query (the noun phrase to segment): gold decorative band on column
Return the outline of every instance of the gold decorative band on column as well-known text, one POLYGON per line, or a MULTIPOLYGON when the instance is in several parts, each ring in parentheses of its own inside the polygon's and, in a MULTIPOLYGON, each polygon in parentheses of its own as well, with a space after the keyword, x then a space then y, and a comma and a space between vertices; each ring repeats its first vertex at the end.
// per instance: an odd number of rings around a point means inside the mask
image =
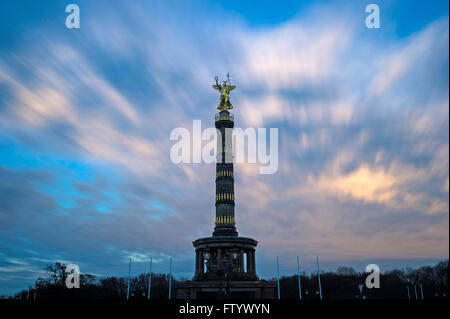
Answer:
POLYGON ((216 173, 216 178, 221 177, 234 177, 232 171, 225 171, 221 170, 216 173))
POLYGON ((220 194, 216 194, 215 200, 217 201, 220 200, 230 200, 234 201, 235 199, 234 194, 224 193, 218 193, 220 194))
POLYGON ((216 216, 215 223, 216 225, 223 224, 228 224, 235 225, 235 217, 233 216, 218 216, 217 218, 216 216))

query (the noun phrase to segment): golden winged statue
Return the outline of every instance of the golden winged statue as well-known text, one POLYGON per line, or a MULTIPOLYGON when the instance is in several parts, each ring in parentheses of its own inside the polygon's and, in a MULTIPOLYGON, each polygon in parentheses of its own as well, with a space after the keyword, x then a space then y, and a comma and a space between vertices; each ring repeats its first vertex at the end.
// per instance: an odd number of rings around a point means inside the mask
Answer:
POLYGON ((215 77, 216 84, 211 86, 216 90, 220 91, 221 94, 220 99, 220 103, 218 107, 219 110, 225 110, 232 109, 233 107, 230 101, 229 96, 230 92, 234 89, 236 88, 236 86, 230 84, 230 77, 228 72, 227 75, 227 80, 223 81, 223 85, 218 84, 218 76, 215 77))

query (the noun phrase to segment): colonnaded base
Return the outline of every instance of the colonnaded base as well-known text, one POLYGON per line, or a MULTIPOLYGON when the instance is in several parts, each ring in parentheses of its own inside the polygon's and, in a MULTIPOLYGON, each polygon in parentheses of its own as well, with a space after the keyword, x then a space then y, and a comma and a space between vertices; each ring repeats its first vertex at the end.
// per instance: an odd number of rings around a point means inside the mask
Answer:
POLYGON ((275 283, 259 279, 256 273, 255 260, 255 249, 257 245, 257 241, 251 238, 235 236, 213 236, 211 237, 198 239, 193 242, 196 252, 195 274, 192 281, 178 283, 174 285, 174 295, 176 299, 212 299, 229 298, 252 299, 275 299, 275 283))
POLYGON ((236 299, 275 299, 276 289, 276 285, 275 283, 263 280, 259 280, 255 281, 230 281, 227 287, 225 287, 222 281, 190 281, 178 283, 174 286, 174 295, 175 299, 223 299, 227 298, 236 299))

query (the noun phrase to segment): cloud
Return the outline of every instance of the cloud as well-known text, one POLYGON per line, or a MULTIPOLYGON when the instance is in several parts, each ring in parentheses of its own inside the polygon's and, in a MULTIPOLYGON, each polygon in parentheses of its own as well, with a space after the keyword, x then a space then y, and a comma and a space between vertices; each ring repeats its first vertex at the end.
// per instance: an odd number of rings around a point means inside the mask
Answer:
POLYGON ((382 169, 374 170, 362 164, 358 169, 344 176, 338 176, 329 180, 327 177, 320 177, 317 182, 312 181, 313 185, 316 183, 319 188, 333 192, 335 191, 342 194, 351 196, 357 199, 361 199, 369 201, 385 202, 391 199, 395 196, 395 192, 392 188, 395 182, 395 177, 389 175, 382 169))
MULTIPOLYGON (((379 95, 389 89, 395 88, 397 83, 401 83, 401 79, 408 75, 411 75, 411 70, 418 68, 426 67, 424 61, 433 59, 434 54, 430 52, 430 48, 434 48, 443 49, 448 42, 449 32, 442 25, 446 21, 438 21, 418 34, 413 36, 405 45, 385 56, 380 60, 377 73, 374 77, 370 85, 371 94, 375 95, 379 95)), ((423 70, 425 74, 430 71, 423 70)), ((432 68, 436 66, 431 64, 432 68)))
POLYGON ((244 34, 242 41, 244 54, 240 65, 243 71, 241 77, 245 83, 254 86, 262 85, 272 91, 281 88, 298 88, 304 85, 316 84, 328 78, 331 70, 333 70, 337 56, 347 45, 352 37, 348 28, 339 21, 336 25, 319 28, 295 20, 268 31, 244 34))

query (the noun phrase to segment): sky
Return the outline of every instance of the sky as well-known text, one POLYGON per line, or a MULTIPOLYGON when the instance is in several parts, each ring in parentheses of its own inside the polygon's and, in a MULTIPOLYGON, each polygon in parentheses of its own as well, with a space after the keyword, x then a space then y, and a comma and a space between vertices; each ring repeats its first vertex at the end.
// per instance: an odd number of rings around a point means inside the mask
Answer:
POLYGON ((80 8, 80 29, 69 29, 65 27, 67 1, 2 1, 0 5, 0 295, 13 293, 32 284, 47 264, 57 261, 79 264, 81 272, 103 276, 128 274, 128 258, 132 258, 132 275, 148 271, 148 261, 153 257, 153 272, 168 272, 171 255, 175 278, 191 278, 194 271, 193 240, 211 235, 214 224, 215 164, 175 164, 170 161, 170 132, 179 126, 192 130, 193 120, 202 120, 202 128, 213 127, 219 96, 211 87, 216 75, 223 79, 228 71, 236 88, 231 95, 236 128, 278 128, 279 166, 276 174, 260 175, 257 164, 235 164, 236 223, 239 235, 257 239, 256 266, 260 278, 273 278, 276 273, 276 256, 280 257, 280 273, 287 276, 296 272, 296 256, 300 256, 302 271, 313 272, 317 255, 323 270, 334 270, 341 265, 349 265, 361 272, 371 263, 379 264, 381 271, 434 264, 449 256, 449 10, 447 1, 236 1, 190 1, 74 1, 80 8), (367 4, 376 2, 380 9, 380 29, 367 29, 365 24, 367 4))

